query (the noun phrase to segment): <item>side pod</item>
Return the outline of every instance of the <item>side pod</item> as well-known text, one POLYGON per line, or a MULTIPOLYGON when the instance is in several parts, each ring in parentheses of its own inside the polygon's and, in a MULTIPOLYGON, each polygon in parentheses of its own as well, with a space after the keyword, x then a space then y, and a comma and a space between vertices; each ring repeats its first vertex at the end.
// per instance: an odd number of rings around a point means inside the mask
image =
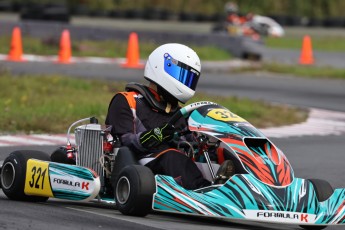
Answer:
POLYGON ((10 154, 3 163, 1 173, 1 186, 3 191, 7 197, 13 200, 40 201, 46 201, 49 197, 63 199, 81 201, 87 201, 95 198, 98 194, 100 190, 100 180, 98 175, 90 169, 77 166, 58 163, 48 161, 49 159, 42 152, 36 151, 17 151, 10 154))

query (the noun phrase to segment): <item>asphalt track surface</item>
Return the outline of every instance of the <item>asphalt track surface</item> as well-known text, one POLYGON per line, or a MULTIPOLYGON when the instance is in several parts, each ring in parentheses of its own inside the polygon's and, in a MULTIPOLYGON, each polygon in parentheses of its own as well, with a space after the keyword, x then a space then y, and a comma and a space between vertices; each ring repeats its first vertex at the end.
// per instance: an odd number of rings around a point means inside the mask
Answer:
MULTIPOLYGON (((271 224, 243 223, 236 223, 217 220, 176 215, 152 213, 145 218, 136 218, 123 216, 111 206, 89 203, 85 204, 73 202, 64 202, 52 199, 45 203, 37 203, 37 204, 9 201, 0 190, 0 229, 211 229, 300 229, 296 226, 271 224)), ((210 70, 204 73, 199 85, 199 90, 215 94, 230 95, 260 99, 276 103, 284 103, 304 107, 314 107, 345 112, 345 82, 335 80, 309 80, 287 76, 268 75, 264 73, 252 74, 232 74, 218 73, 210 70)), ((272 139, 275 144, 284 151, 293 167, 297 177, 308 178, 318 178, 327 180, 335 187, 345 187, 344 167, 345 153, 344 134, 341 135, 296 137, 272 139)), ((122 69, 116 64, 84 64, 60 65, 53 63, 38 62, 34 63, 13 63, 1 62, 1 66, 18 75, 28 73, 52 73, 57 72, 77 77, 98 78, 114 81, 141 81, 142 70, 122 69)), ((52 151, 58 146, 22 146, 21 149, 37 149, 48 152, 52 151)), ((6 147, 0 149, 0 161, 4 159, 8 153, 19 147, 6 147)), ((343 227, 329 227, 326 229, 343 229, 343 227)))
MULTIPOLYGON (((65 202, 60 200, 52 199, 45 203, 41 203, 35 204, 31 203, 11 201, 6 198, 0 190, 0 229, 97 229, 202 229, 251 229, 262 230, 267 229, 271 230, 278 229, 300 229, 296 226, 288 225, 228 222, 221 220, 157 213, 153 213, 144 218, 128 217, 122 215, 110 205, 90 203, 65 202)), ((305 178, 318 178, 328 180, 335 187, 344 187, 345 183, 343 164, 344 160, 344 152, 339 152, 339 143, 344 142, 344 137, 338 136, 331 136, 327 137, 317 137, 278 139, 271 140, 286 153, 295 171, 295 176, 305 178)), ((35 149, 50 152, 54 150, 57 146, 40 147, 38 146, 28 146, 21 149, 35 149)), ((14 150, 16 148, 1 148, 0 159, 4 158, 6 153, 14 150)), ((343 227, 332 227, 326 229, 343 229, 343 227)))
MULTIPOLYGON (((35 204, 9 201, 4 195, 0 193, 0 216, 5 217, 0 219, 0 228, 9 229, 45 229, 49 228, 56 229, 93 229, 97 228, 108 229, 207 229, 211 228, 218 229, 290 229, 299 228, 291 225, 285 226, 250 223, 246 224, 230 223, 223 221, 177 215, 161 214, 154 213, 144 218, 125 217, 111 207, 97 204, 83 204, 51 200, 44 204, 35 204)), ((336 80, 310 80, 288 76, 268 75, 264 73, 259 73, 254 75, 246 74, 234 74, 218 73, 211 70, 203 73, 198 90, 216 94, 244 96, 256 99, 261 99, 272 102, 289 104, 304 107, 314 107, 344 112, 345 82, 336 80)), ((297 177, 308 178, 318 178, 327 180, 335 187, 345 187, 344 168, 344 135, 334 135, 330 136, 315 136, 272 139, 274 143, 284 151, 293 167, 297 177)), ((37 62, 33 63, 29 62, 19 63, 1 62, 2 66, 14 74, 35 73, 51 73, 58 72, 72 76, 104 79, 112 81, 141 81, 142 70, 126 69, 120 68, 118 64, 87 64, 83 63, 67 65, 61 65, 54 63, 37 62)), ((48 152, 52 151, 58 146, 27 146, 20 149, 38 149, 48 152)), ((7 154, 18 147, 0 148, 0 160, 4 159, 7 154)), ((330 227, 327 229, 342 229, 339 227, 330 227)))

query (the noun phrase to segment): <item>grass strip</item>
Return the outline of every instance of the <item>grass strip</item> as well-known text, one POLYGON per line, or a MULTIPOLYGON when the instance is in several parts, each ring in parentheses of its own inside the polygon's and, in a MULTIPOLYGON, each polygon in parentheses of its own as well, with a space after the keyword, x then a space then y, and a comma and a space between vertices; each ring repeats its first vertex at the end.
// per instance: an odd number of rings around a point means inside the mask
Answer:
MULTIPOLYGON (((316 37, 311 37, 313 50, 322 51, 330 51, 341 52, 345 51, 345 47, 344 38, 343 36, 330 36, 326 37, 322 36, 314 36, 316 37)), ((265 39, 265 43, 267 47, 276 48, 293 49, 297 49, 297 50, 301 49, 303 37, 287 36, 279 38, 270 37, 266 38, 265 39)))
MULTIPOLYGON (((33 76, 12 76, 6 73, 0 73, 0 84, 3 88, 0 92, 0 133, 64 133, 71 123, 79 119, 92 116, 96 116, 102 124, 104 123, 109 103, 113 95, 119 91, 123 91, 125 82, 114 82, 95 80, 87 80, 68 77, 57 75, 33 76)), ((252 101, 248 99, 241 99, 234 97, 219 97, 211 96, 200 93, 192 101, 206 100, 216 102, 228 108, 233 112, 241 116, 258 127, 262 127, 284 125, 304 121, 307 116, 307 112, 284 106, 275 106, 259 101, 252 101)))
POLYGON ((264 63, 260 65, 253 65, 249 67, 238 68, 233 72, 243 72, 264 71, 274 73, 285 74, 294 75, 292 76, 300 77, 324 79, 345 79, 345 69, 341 69, 330 67, 320 67, 313 65, 289 65, 274 63, 264 63))

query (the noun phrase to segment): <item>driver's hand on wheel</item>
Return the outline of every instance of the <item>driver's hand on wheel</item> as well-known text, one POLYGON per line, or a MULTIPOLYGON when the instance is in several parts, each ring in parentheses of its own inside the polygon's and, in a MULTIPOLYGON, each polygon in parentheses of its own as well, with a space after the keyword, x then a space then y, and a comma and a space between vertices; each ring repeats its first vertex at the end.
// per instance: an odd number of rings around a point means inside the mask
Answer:
POLYGON ((150 149, 159 145, 164 142, 166 142, 170 141, 173 137, 176 130, 174 126, 169 123, 165 123, 165 124, 144 132, 140 134, 140 142, 143 147, 147 149, 150 149))

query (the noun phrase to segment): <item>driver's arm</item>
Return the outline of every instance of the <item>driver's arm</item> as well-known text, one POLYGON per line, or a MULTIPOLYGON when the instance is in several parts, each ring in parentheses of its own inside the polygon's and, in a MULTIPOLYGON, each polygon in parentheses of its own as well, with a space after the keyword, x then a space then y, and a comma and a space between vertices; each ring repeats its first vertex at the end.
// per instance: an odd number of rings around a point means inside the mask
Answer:
POLYGON ((163 143, 165 146, 172 137, 175 131, 175 127, 164 122, 159 126, 155 127, 151 129, 146 129, 140 120, 140 119, 134 117, 133 113, 129 106, 127 100, 123 94, 117 94, 110 103, 106 120, 106 125, 112 125, 111 135, 119 137, 122 145, 130 147, 133 150, 138 153, 145 153, 153 151, 159 151, 160 147, 163 143))
POLYGON ((137 151, 143 153, 147 151, 145 148, 143 148, 139 141, 139 132, 143 132, 145 129, 139 119, 134 119, 133 114, 129 106, 126 98, 121 94, 116 94, 110 103, 106 120, 106 125, 112 125, 111 135, 119 137, 122 145, 127 146, 137 151))

